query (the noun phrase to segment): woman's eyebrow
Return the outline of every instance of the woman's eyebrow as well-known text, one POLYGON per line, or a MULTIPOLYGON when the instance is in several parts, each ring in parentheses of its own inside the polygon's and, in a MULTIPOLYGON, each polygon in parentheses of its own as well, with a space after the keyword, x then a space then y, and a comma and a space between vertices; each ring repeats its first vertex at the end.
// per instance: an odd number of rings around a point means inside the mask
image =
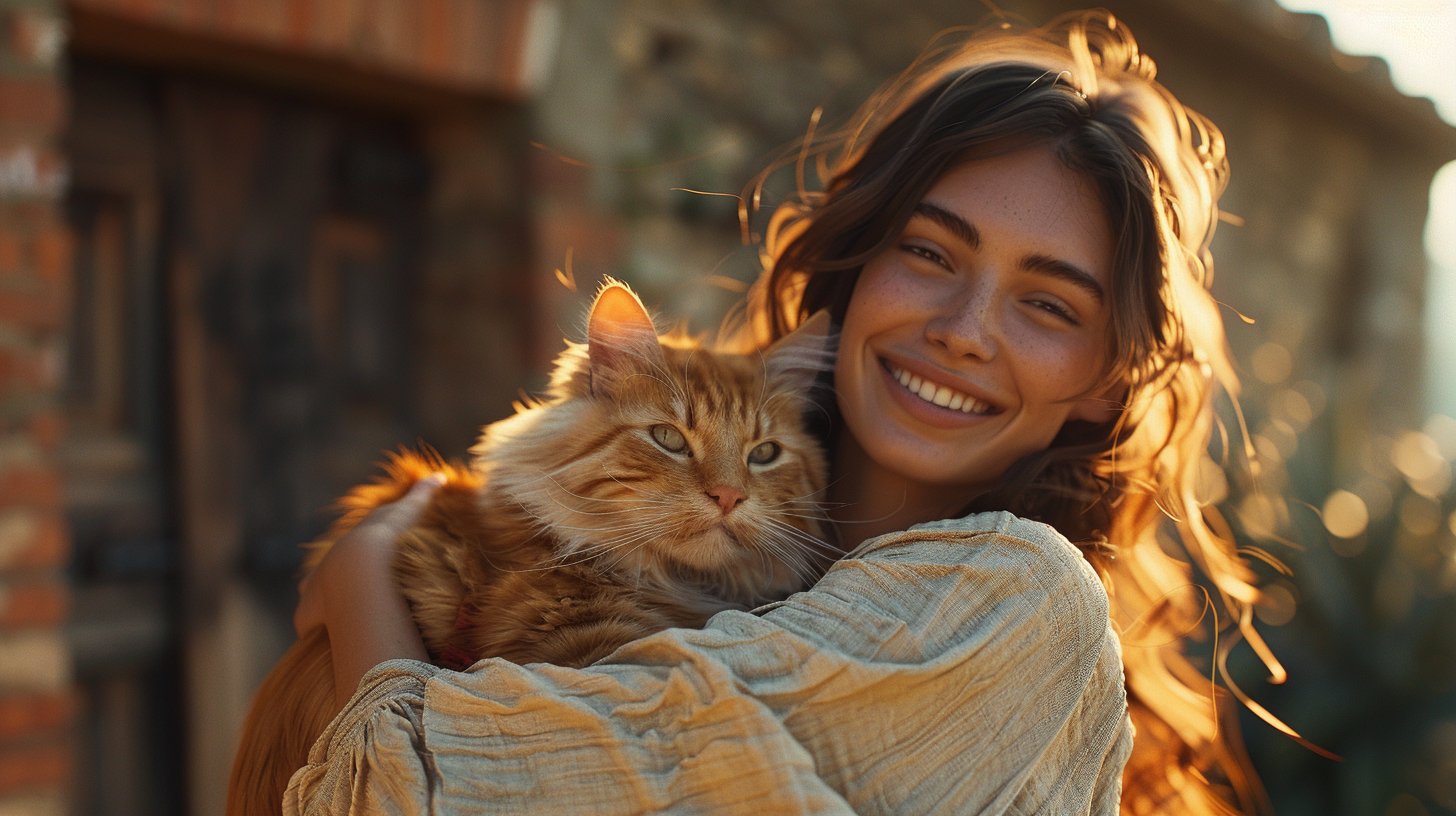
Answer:
POLYGON ((1042 254, 1031 254, 1022 259, 1021 266, 1028 271, 1053 277, 1066 281, 1085 290, 1095 298, 1099 304, 1105 302, 1105 293, 1103 287, 1092 275, 1076 265, 1042 254))
POLYGON ((976 227, 957 214, 928 202, 922 201, 916 207, 913 213, 930 219, 953 233, 972 249, 980 248, 980 235, 976 227))
MULTIPOLYGON (((1021 265, 1025 270, 1062 279, 1087 291, 1101 304, 1105 302, 1105 293, 1101 284, 1089 273, 1076 265, 1042 254, 1032 254, 1023 259, 1021 265)), ((924 200, 915 207, 914 214, 926 217, 952 232, 972 249, 978 249, 981 241, 978 228, 957 214, 924 200)))

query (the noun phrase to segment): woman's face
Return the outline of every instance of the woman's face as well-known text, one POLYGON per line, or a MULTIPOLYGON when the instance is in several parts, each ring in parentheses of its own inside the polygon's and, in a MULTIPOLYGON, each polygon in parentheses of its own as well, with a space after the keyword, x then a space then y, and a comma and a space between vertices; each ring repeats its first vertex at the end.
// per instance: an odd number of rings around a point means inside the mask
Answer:
POLYGON ((897 241, 866 264, 858 280, 843 325, 835 378, 839 409, 853 438, 875 463, 915 483, 940 486, 979 486, 993 481, 1021 456, 1046 448, 1068 419, 1106 420, 1114 410, 1103 394, 1088 393, 1104 373, 1113 251, 1111 227, 1091 181, 1069 170, 1045 147, 1031 147, 1002 155, 968 161, 947 172, 924 198, 897 241))

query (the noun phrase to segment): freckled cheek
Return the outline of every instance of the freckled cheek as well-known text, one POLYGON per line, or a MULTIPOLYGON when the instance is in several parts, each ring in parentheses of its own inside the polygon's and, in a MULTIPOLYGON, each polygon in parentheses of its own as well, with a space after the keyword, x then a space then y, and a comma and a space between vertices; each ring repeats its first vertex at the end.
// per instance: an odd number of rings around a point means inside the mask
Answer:
POLYGON ((1017 330, 1008 333, 1007 344, 1015 357, 1024 400, 1040 399, 1049 402, 1065 399, 1082 393, 1095 381, 1100 365, 1099 354, 1079 337, 1072 335, 1060 337, 1024 325, 1017 330))
POLYGON ((870 332, 922 317, 928 308, 932 308, 937 298, 935 287, 922 275, 918 275, 897 264, 886 261, 877 261, 867 265, 856 286, 850 306, 850 319, 870 332))

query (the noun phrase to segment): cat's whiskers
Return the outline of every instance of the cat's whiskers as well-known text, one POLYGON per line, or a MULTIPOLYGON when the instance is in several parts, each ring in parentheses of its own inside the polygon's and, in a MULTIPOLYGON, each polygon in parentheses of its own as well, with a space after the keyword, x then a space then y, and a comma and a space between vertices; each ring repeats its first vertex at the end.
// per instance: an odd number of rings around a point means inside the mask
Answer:
POLYGON ((551 500, 553 504, 574 514, 588 516, 606 516, 628 514, 633 514, 639 511, 639 507, 635 507, 612 510, 600 511, 591 511, 569 506, 569 505, 548 496, 547 498, 551 500))
MULTIPOLYGON (((652 503, 665 504, 672 503, 665 500, 651 499, 614 499, 601 497, 585 496, 575 493, 564 486, 550 473, 543 468, 541 471, 544 477, 548 479, 567 495, 584 500, 613 503, 631 503, 635 505, 642 503, 652 503)), ((621 482, 608 470, 607 476, 621 486, 640 494, 641 492, 621 482)), ((606 466, 602 465, 604 470, 606 466)))
MULTIPOLYGON (((656 530, 664 520, 672 518, 672 514, 661 514, 645 517, 632 523, 609 528, 596 528, 594 532, 609 533, 636 533, 643 530, 656 530)), ((598 548, 611 545, 616 539, 607 539, 595 541, 584 546, 576 548, 578 551, 598 548)))
MULTIPOLYGON (((640 490, 620 481, 615 474, 606 469, 606 465, 603 463, 603 469, 611 479, 621 487, 639 495, 643 497, 639 500, 645 503, 662 504, 677 504, 665 497, 660 499, 645 498, 646 494, 640 490)), ((624 499, 618 501, 633 501, 624 499)))
POLYGON ((793 393, 785 393, 781 392, 768 397, 763 406, 766 407, 772 400, 779 399, 790 399, 799 400, 807 403, 824 417, 827 422, 833 423, 833 417, 822 403, 823 402, 807 394, 793 393))
POLYGON ((674 513, 662 512, 659 508, 654 515, 645 516, 640 512, 632 513, 632 519, 628 524, 615 527, 592 526, 588 527, 581 527, 564 524, 554 519, 548 519, 535 512, 518 497, 513 497, 513 501, 521 511, 533 520, 535 525, 543 531, 558 530, 569 530, 583 532, 610 532, 623 529, 629 529, 645 521, 649 523, 654 521, 672 517, 674 513))
POLYGON ((763 509, 765 513, 780 515, 794 515, 805 518, 813 518, 828 522, 827 509, 817 502, 781 502, 773 505, 765 505, 763 509))
MULTIPOLYGON (((826 484, 822 487, 805 494, 800 495, 786 500, 778 504, 766 505, 768 507, 775 507, 795 502, 804 502, 809 501, 807 497, 826 492, 846 476, 842 476, 826 484)), ((846 503, 813 501, 816 506, 827 506, 831 505, 848 506, 846 503)))
POLYGON ((788 498, 780 502, 766 506, 774 507, 786 504, 794 503, 798 503, 818 505, 826 503, 819 500, 807 498, 823 492, 823 488, 804 494, 788 498))
POLYGON ((840 551, 818 537, 772 517, 766 517, 763 521, 770 530, 776 531, 791 538, 802 545, 808 550, 816 550, 820 553, 838 558, 842 555, 840 551))
MULTIPOLYGON (((640 549, 645 546, 650 537, 642 537, 631 550, 621 555, 609 565, 607 565, 607 569, 615 571, 622 561, 629 557, 640 549)), ((634 587, 640 590, 642 574, 643 570, 633 570, 633 573, 635 578, 634 587)))
POLYGON ((830 560, 836 560, 844 555, 838 549, 806 533, 788 526, 773 526, 765 531, 793 543, 796 550, 816 559, 823 558, 830 560))
MULTIPOLYGON (((638 516, 645 510, 659 511, 671 507, 673 503, 665 500, 643 497, 628 499, 616 499, 578 495, 564 486, 559 481, 543 470, 543 475, 563 493, 584 502, 621 503, 631 505, 625 508, 602 510, 590 510, 569 504, 552 495, 549 489, 542 492, 546 500, 569 513, 582 516, 604 516, 627 515, 638 516)), ((603 528, 576 527, 545 518, 527 507, 520 497, 514 497, 518 506, 544 527, 571 530, 583 530, 587 531, 603 528)))
MULTIPOLYGON (((604 534, 627 533, 634 533, 646 529, 656 529, 669 526, 677 514, 670 512, 658 512, 649 514, 645 513, 624 524, 606 527, 590 528, 590 531, 604 534)), ((617 540, 610 537, 604 538, 597 538, 575 549, 587 549, 598 548, 617 540)))
POLYGON ((815 579, 814 572, 796 550, 793 543, 775 531, 765 531, 765 536, 759 539, 759 545, 765 550, 773 554, 776 561, 788 569, 802 585, 807 587, 813 583, 815 579))
POLYGON ((787 518, 800 519, 811 522, 817 522, 827 528, 832 527, 832 521, 821 515, 807 515, 781 511, 778 515, 780 519, 787 518))
POLYGON ((644 543, 653 536, 661 532, 661 527, 656 523, 660 518, 647 520, 640 524, 624 526, 616 529, 629 531, 629 535, 604 542, 597 542, 585 547, 573 548, 566 552, 547 559, 543 566, 503 571, 518 573, 544 571, 574 566, 598 559, 614 550, 636 542, 644 543))
MULTIPOLYGON (((601 559, 615 551, 631 545, 631 549, 621 555, 610 564, 605 565, 606 569, 613 571, 627 558, 639 550, 654 538, 670 533, 671 525, 659 525, 660 517, 635 534, 605 542, 601 542, 577 551, 590 553, 587 557, 574 563, 582 563, 587 560, 601 559)), ((633 570, 636 585, 639 589, 642 570, 633 570)))

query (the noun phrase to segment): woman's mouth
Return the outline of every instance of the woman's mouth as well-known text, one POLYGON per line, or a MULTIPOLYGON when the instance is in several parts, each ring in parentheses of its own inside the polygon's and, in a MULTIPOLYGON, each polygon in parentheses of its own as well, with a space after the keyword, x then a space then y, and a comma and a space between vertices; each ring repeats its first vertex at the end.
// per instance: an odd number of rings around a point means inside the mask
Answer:
POLYGON ((889 372, 906 391, 923 401, 940 407, 980 416, 990 415, 998 412, 991 404, 949 387, 915 375, 887 361, 883 361, 889 372))

